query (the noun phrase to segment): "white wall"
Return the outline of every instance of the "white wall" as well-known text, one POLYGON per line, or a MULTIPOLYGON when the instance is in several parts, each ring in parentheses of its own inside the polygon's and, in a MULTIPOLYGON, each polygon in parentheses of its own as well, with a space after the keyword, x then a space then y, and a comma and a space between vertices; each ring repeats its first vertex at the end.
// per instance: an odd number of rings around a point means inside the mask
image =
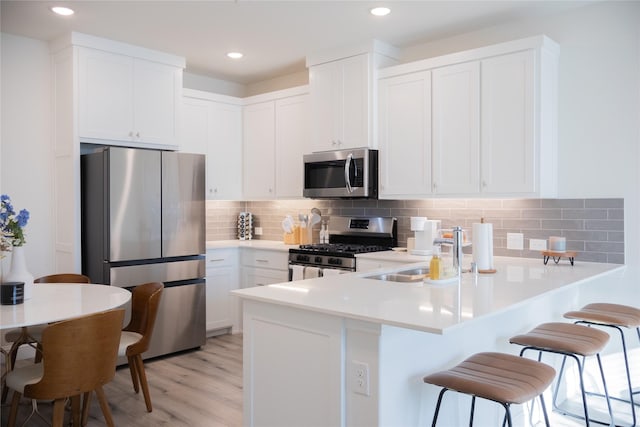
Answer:
MULTIPOLYGON (((29 271, 36 277, 50 273, 54 270, 53 255, 53 209, 50 196, 52 189, 51 132, 51 102, 50 57, 47 43, 27 38, 1 33, 1 136, 0 193, 9 195, 17 209, 26 209, 31 213, 31 218, 26 228, 26 239, 25 252, 29 271)), ((4 269, 8 268, 9 255, 5 260, 4 269)))
POLYGON ((237 97, 246 97, 246 89, 244 85, 237 83, 213 78, 186 71, 183 74, 183 86, 186 88, 205 91, 225 95, 237 97))

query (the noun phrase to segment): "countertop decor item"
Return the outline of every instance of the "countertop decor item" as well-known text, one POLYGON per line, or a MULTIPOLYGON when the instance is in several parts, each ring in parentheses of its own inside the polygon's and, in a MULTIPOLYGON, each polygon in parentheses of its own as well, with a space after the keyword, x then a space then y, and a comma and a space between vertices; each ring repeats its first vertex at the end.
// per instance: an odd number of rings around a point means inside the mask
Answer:
POLYGON ((572 267, 574 264, 574 260, 577 253, 576 251, 558 251, 548 250, 546 251, 542 251, 543 259, 545 266, 548 262, 550 257, 553 258, 554 262, 558 264, 562 257, 568 258, 572 267))
POLYGON ((12 251, 10 270, 3 279, 3 282, 22 282, 24 285, 24 300, 28 300, 32 297, 33 289, 33 275, 28 270, 23 246, 15 246, 12 251))
POLYGON ((1 277, 2 283, 7 282, 23 282, 23 294, 24 300, 31 298, 33 282, 33 277, 27 269, 23 246, 26 242, 24 230, 28 222, 30 215, 26 209, 22 209, 17 214, 8 195, 5 194, 0 197, 0 259, 4 258, 4 253, 11 251, 12 255, 10 267, 10 271, 1 277))

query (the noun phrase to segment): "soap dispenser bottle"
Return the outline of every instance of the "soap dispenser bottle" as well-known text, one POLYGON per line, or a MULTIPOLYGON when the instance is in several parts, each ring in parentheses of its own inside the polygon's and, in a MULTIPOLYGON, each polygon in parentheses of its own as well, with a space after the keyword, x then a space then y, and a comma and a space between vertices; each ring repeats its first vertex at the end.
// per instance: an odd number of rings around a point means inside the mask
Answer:
POLYGON ((440 255, 440 246, 436 245, 433 248, 433 253, 429 268, 429 278, 432 280, 439 280, 441 275, 441 267, 442 267, 440 255))

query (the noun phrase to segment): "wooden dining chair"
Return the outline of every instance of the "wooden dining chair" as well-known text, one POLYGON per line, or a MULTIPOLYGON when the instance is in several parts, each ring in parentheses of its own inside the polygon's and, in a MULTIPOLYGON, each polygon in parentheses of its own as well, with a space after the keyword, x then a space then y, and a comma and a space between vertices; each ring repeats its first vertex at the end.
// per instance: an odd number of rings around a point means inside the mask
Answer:
MULTIPOLYGON (((53 323, 46 327, 42 335, 43 349, 43 362, 15 369, 7 375, 7 384, 10 389, 14 390, 8 422, 8 427, 15 427, 19 403, 22 396, 33 399, 53 400, 52 427, 61 427, 63 423, 65 402, 67 398, 71 398, 74 425, 80 425, 80 395, 95 391, 99 399, 102 411, 108 426, 114 425, 110 409, 102 387, 114 378, 118 349, 124 313, 123 308, 53 323)), ((82 418, 86 420, 89 406, 84 404, 82 418)))
MULTIPOLYGON (((36 347, 35 362, 38 363, 41 359, 41 348, 42 332, 47 325, 36 325, 28 327, 14 329, 7 331, 5 335, 5 340, 12 344, 7 356, 7 370, 11 370, 15 363, 19 348, 23 345, 31 345, 36 347)), ((82 274, 70 273, 62 273, 44 276, 34 279, 34 283, 82 283, 87 284, 91 283, 90 278, 82 274)), ((1 401, 5 402, 8 390, 3 383, 1 401)))
POLYGON ((134 389, 137 394, 141 386, 148 413, 152 411, 152 407, 144 365, 142 359, 142 354, 148 350, 154 327, 164 285, 158 282, 152 282, 137 286, 132 290, 131 311, 131 318, 129 323, 122 331, 118 355, 127 357, 134 389))

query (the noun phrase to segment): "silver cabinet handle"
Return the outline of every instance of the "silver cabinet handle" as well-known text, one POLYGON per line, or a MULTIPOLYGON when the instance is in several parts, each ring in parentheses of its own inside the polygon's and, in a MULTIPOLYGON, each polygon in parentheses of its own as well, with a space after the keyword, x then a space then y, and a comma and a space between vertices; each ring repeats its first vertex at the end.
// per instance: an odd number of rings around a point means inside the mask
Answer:
POLYGON ((268 260, 264 259, 256 259, 256 262, 266 263, 270 262, 268 260))
POLYGON ((210 259, 209 262, 221 262, 225 260, 224 258, 219 258, 221 259, 210 259))

